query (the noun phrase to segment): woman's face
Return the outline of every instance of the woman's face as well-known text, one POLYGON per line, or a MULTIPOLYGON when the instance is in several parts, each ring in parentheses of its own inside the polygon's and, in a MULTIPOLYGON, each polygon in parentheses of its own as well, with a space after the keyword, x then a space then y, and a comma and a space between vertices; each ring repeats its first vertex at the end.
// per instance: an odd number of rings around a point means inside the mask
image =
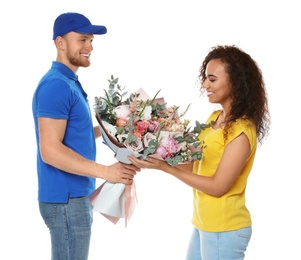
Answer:
POLYGON ((206 91, 207 96, 209 100, 209 102, 214 103, 218 103, 222 105, 223 107, 227 105, 230 105, 231 85, 229 81, 229 77, 227 72, 225 71, 225 67, 223 62, 219 59, 212 59, 207 63, 205 74, 206 72, 206 78, 202 86, 206 91))

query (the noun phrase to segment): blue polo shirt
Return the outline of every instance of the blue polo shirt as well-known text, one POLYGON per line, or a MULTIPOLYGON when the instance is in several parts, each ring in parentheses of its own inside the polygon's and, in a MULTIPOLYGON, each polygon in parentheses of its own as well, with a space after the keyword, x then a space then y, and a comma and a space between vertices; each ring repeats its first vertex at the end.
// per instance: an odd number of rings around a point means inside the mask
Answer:
POLYGON ((66 130, 63 143, 79 154, 88 159, 95 161, 96 157, 96 146, 91 113, 87 97, 87 95, 79 83, 77 75, 64 64, 54 61, 51 68, 44 76, 39 83, 33 96, 32 105, 32 110, 34 119, 37 145, 37 163, 38 185, 38 200, 42 202, 59 203, 64 203, 68 201, 68 197, 78 197, 90 195, 95 189, 95 178, 81 176, 62 171, 48 164, 44 163, 41 157, 39 145, 38 117, 44 117, 67 120, 66 130))

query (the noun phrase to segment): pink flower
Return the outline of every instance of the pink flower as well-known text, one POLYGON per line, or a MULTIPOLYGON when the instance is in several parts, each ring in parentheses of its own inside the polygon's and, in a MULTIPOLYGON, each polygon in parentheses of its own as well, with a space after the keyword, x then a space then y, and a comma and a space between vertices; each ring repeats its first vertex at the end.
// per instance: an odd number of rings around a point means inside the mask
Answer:
POLYGON ((167 141, 168 142, 166 142, 161 145, 165 146, 163 147, 169 152, 167 153, 174 154, 180 151, 181 150, 181 146, 179 144, 174 138, 170 137, 169 137, 167 141))
POLYGON ((164 146, 160 145, 159 145, 155 152, 155 154, 159 154, 163 159, 167 157, 168 153, 164 146))
POLYGON ((137 125, 136 131, 140 133, 140 134, 144 134, 147 130, 149 126, 148 122, 146 121, 137 121, 136 125, 137 125))
POLYGON ((151 120, 148 120, 149 125, 148 126, 148 130, 151 132, 155 132, 155 131, 157 128, 159 124, 159 122, 151 120))

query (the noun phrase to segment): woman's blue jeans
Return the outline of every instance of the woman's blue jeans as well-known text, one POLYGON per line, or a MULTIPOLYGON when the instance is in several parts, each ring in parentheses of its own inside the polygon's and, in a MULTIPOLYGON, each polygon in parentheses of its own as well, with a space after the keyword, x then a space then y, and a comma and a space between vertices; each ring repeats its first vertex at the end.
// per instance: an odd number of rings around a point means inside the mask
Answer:
POLYGON ((91 234, 91 230, 93 219, 93 215, 92 206, 89 197, 83 197, 79 198, 70 198, 68 203, 47 203, 39 202, 40 213, 50 231, 51 241, 51 260, 87 260, 88 258, 91 234))
POLYGON ((245 252, 247 248, 249 242, 251 238, 252 230, 251 226, 246 228, 244 228, 232 231, 224 232, 207 232, 194 228, 190 241, 187 253, 186 260, 243 260, 245 256, 245 252))

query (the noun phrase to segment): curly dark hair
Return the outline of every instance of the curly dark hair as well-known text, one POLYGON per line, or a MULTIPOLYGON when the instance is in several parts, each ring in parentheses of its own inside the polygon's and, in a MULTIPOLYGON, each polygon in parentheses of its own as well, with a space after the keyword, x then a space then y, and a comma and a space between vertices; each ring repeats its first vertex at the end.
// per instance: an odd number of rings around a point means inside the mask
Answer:
POLYGON ((232 123, 234 123, 237 119, 246 117, 254 123, 256 127, 257 137, 258 142, 262 144, 264 139, 269 132, 270 118, 268 106, 267 94, 263 77, 262 72, 255 61, 251 57, 251 56, 243 51, 235 45, 226 45, 224 46, 218 45, 211 48, 210 51, 205 58, 200 69, 199 79, 202 85, 206 79, 206 74, 205 72, 208 62, 213 59, 220 59, 225 65, 225 69, 229 76, 230 84, 232 88, 231 101, 231 109, 226 122, 225 131, 227 132, 232 123))

